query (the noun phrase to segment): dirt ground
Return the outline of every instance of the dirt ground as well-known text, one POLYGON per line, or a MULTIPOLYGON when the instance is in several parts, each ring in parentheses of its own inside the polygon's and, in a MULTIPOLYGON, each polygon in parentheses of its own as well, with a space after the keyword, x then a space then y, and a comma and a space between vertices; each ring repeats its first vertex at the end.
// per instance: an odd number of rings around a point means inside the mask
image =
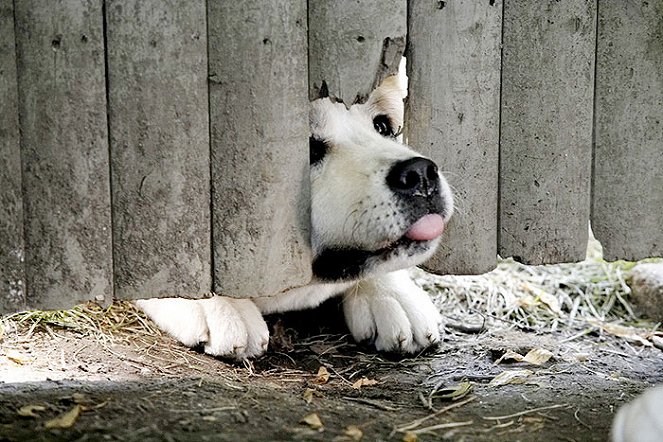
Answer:
POLYGON ((26 330, 5 330, 0 357, 0 441, 274 441, 309 440, 342 441, 365 440, 426 441, 447 439, 461 441, 607 441, 614 411, 649 386, 663 382, 663 352, 656 347, 636 344, 591 327, 579 333, 557 331, 534 333, 496 320, 483 327, 461 326, 448 320, 442 345, 416 357, 404 358, 376 353, 369 347, 355 344, 344 330, 337 303, 329 303, 315 313, 308 312, 268 318, 273 334, 269 354, 249 363, 230 363, 181 346, 167 336, 138 329, 101 333, 53 324, 26 330), (524 355, 533 349, 552 357, 540 365, 499 358, 509 351, 524 355), (499 386, 495 378, 503 372, 516 373, 511 381, 499 386))

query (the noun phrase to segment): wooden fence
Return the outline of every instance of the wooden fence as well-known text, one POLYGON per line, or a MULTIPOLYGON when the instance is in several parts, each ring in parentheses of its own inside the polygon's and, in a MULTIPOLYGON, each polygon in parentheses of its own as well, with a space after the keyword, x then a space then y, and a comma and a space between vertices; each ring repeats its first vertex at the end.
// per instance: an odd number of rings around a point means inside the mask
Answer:
POLYGON ((330 93, 348 104, 362 101, 381 79, 394 72, 407 45, 409 87, 406 133, 409 145, 436 159, 456 192, 457 209, 440 252, 426 265, 438 273, 478 273, 494 268, 497 253, 534 264, 579 260, 584 258, 589 219, 608 259, 631 259, 663 255, 663 0, 446 0, 346 0, 241 2, 225 0, 0 0, 0 312, 29 308, 64 308, 81 301, 162 296, 202 296, 211 291, 236 296, 269 295, 310 281, 307 105, 325 83, 330 93))

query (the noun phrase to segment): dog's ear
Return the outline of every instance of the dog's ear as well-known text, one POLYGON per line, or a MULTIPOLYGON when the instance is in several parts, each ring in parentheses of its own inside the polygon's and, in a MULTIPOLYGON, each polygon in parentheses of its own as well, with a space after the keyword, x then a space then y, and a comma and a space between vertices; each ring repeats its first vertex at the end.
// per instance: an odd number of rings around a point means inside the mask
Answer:
POLYGON ((407 92, 402 86, 398 75, 394 75, 388 77, 383 80, 379 87, 374 90, 366 103, 372 116, 382 115, 386 115, 389 119, 393 129, 394 133, 398 133, 402 130, 404 115, 404 102, 407 92))

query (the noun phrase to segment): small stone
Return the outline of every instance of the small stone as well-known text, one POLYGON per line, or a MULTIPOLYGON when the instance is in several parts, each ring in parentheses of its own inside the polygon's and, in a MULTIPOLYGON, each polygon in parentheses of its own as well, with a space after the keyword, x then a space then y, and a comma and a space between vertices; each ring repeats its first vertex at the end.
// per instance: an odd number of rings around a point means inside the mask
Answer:
POLYGON ((632 297, 633 301, 638 307, 642 314, 656 321, 663 321, 663 263, 642 263, 637 265, 631 270, 629 278, 629 285, 632 291, 632 297))

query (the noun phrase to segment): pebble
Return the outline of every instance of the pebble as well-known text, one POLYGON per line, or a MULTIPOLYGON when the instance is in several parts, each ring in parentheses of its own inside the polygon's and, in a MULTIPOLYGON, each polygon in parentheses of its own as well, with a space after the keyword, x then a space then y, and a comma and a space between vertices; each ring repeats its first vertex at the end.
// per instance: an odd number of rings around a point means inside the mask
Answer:
POLYGON ((630 287, 632 291, 632 300, 638 307, 642 314, 656 321, 663 321, 663 262, 661 263, 642 263, 635 266, 631 271, 628 279, 630 287))

